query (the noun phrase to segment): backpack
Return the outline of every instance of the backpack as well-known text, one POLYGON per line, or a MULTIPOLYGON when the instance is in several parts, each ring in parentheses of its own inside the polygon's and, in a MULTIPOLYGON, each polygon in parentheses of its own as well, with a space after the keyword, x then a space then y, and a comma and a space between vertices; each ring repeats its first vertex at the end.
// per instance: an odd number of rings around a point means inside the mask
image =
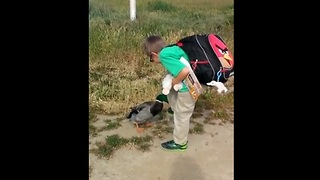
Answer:
POLYGON ((234 72, 234 62, 233 57, 227 46, 220 36, 213 34, 203 34, 205 35, 195 34, 197 35, 188 36, 180 40, 176 43, 172 45, 178 45, 188 56, 190 60, 190 64, 192 68, 200 83, 205 85, 210 82, 213 81, 224 83, 227 82, 229 77, 233 76, 234 72))

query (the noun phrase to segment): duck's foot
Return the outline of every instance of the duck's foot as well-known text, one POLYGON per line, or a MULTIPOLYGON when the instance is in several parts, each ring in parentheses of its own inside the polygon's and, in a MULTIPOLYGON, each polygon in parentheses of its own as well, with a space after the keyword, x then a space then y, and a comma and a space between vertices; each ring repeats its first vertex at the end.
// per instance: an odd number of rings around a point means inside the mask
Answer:
POLYGON ((137 128, 137 131, 139 134, 144 132, 144 128, 139 128, 141 127, 137 128))
POLYGON ((137 132, 140 133, 144 132, 144 128, 139 127, 138 123, 135 123, 137 132))
POLYGON ((150 123, 145 123, 146 128, 147 127, 149 127, 153 126, 153 123, 152 123, 148 122, 150 123))

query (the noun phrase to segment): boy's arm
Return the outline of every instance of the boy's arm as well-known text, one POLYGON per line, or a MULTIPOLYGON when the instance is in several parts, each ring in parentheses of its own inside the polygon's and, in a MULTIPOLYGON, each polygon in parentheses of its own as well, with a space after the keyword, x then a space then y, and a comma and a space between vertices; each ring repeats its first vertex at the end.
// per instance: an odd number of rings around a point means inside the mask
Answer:
POLYGON ((185 69, 184 67, 176 77, 172 79, 172 87, 176 84, 178 84, 184 80, 187 76, 189 72, 188 68, 186 66, 185 69))
POLYGON ((181 56, 173 53, 168 50, 165 49, 159 54, 159 58, 161 63, 165 68, 165 69, 173 75, 172 86, 173 86, 176 84, 178 84, 186 78, 189 72, 188 68, 181 62, 180 61, 181 56))

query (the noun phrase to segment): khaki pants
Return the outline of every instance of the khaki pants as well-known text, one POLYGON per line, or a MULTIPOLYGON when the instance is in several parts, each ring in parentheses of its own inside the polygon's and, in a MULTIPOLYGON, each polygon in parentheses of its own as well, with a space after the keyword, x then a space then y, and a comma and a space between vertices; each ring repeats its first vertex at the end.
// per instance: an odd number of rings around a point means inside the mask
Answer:
POLYGON ((168 100, 172 110, 174 111, 174 124, 173 139, 175 143, 182 145, 186 143, 188 139, 190 120, 190 119, 193 113, 195 105, 195 101, 192 97, 189 92, 178 92, 172 89, 168 95, 168 100))

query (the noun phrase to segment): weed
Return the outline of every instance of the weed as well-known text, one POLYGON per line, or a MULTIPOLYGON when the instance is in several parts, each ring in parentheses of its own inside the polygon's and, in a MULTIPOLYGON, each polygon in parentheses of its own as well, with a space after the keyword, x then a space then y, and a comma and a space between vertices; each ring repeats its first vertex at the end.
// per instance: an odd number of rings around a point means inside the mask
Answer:
POLYGON ((116 134, 114 135, 108 136, 106 139, 106 143, 111 146, 115 148, 119 147, 126 144, 128 141, 127 139, 123 138, 116 134))
POLYGON ((91 152, 95 154, 99 157, 105 157, 109 158, 115 150, 128 143, 129 141, 129 140, 119 136, 120 135, 115 134, 107 137, 106 136, 105 142, 97 142, 96 145, 99 148, 95 148, 91 149, 91 152))
POLYGON ((106 137, 105 141, 96 143, 97 148, 94 148, 89 151, 101 158, 102 157, 110 158, 110 157, 114 152, 116 150, 130 143, 137 147, 138 150, 144 151, 148 151, 152 145, 152 136, 148 135, 147 135, 144 137, 133 137, 129 139, 121 137, 117 134, 116 134, 106 137))
POLYGON ((194 129, 191 129, 189 130, 190 134, 203 134, 204 133, 203 124, 195 122, 195 124, 193 128, 194 129))
POLYGON ((150 148, 152 145, 152 136, 148 135, 144 136, 146 137, 132 137, 130 140, 130 142, 134 144, 139 150, 146 151, 150 150, 150 148))

